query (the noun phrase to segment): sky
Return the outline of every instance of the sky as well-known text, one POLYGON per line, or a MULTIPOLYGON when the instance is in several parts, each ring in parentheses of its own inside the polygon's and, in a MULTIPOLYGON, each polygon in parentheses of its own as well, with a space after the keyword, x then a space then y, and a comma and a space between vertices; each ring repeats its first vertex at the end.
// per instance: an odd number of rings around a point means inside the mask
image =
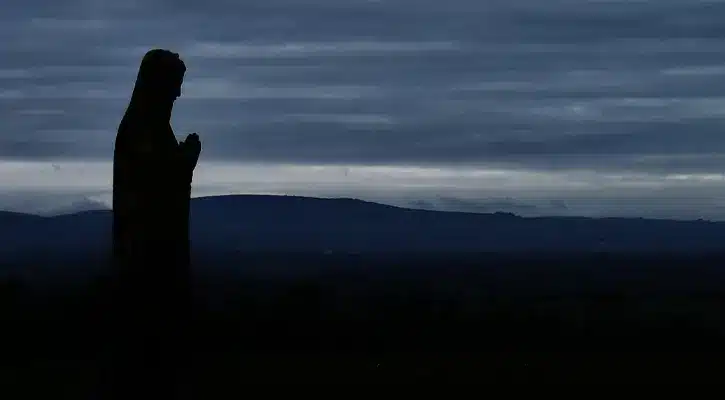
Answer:
POLYGON ((129 99, 140 59, 149 48, 166 48, 180 53, 188 68, 181 98, 177 101, 172 121, 177 137, 198 131, 204 145, 194 180, 194 196, 240 193, 263 193, 358 198, 402 206, 477 212, 507 211, 525 215, 572 215, 725 220, 725 20, 725 1, 683 0, 264 0, 123 0, 5 0, 0 24, 0 209, 49 214, 110 206, 111 163, 115 131, 129 99))

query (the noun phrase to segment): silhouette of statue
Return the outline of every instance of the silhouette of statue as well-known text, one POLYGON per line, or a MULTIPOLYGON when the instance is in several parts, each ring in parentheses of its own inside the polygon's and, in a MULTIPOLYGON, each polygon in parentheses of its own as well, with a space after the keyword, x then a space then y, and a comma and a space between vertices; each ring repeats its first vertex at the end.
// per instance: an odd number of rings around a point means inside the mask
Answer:
POLYGON ((117 355, 130 364, 127 369, 119 368, 117 377, 126 386, 147 388, 149 378, 161 382, 160 371, 173 367, 175 354, 180 352, 178 339, 185 333, 184 323, 189 315, 190 283, 189 205, 192 176, 201 151, 201 144, 197 134, 191 134, 178 144, 170 124, 171 113, 175 101, 181 94, 181 88, 186 68, 179 55, 167 50, 155 49, 147 52, 141 62, 132 96, 118 129, 114 149, 113 181, 113 263, 115 274, 114 329, 117 336, 117 355))

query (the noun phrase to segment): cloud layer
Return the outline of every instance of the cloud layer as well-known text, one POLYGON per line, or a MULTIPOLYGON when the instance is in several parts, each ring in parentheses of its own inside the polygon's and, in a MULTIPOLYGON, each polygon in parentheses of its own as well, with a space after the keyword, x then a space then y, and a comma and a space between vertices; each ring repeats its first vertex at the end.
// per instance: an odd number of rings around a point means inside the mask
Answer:
MULTIPOLYGON (((725 87, 718 84, 725 76, 724 1, 667 0, 645 1, 508 0, 504 1, 359 0, 175 1, 162 0, 128 1, 116 4, 101 0, 7 0, 0 23, 0 122, 0 160, 85 160, 97 162, 110 161, 115 130, 126 105, 141 55, 150 47, 167 47, 181 53, 189 68, 183 96, 177 104, 174 126, 179 136, 195 130, 202 135, 205 162, 327 166, 371 166, 521 171, 562 177, 581 172, 593 186, 609 175, 635 180, 637 176, 713 176, 725 170, 725 87)), ((672 180, 663 180, 664 190, 644 197, 664 204, 680 201, 709 208, 711 191, 699 186, 684 200, 672 180)), ((620 197, 636 208, 646 204, 624 191, 620 197)), ((600 203, 612 204, 603 194, 600 203)))
MULTIPOLYGON (((193 197, 229 194, 268 194, 331 197, 350 197, 407 207, 453 211, 480 212, 506 211, 526 216, 557 215, 601 217, 606 216, 725 220, 725 174, 621 174, 584 171, 541 171, 461 167, 423 167, 348 165, 243 164, 212 161, 199 166, 195 174, 193 197)), ((45 214, 55 214, 80 210, 109 208, 111 204, 111 163, 106 161, 53 162, 37 161, 0 162, 0 209, 45 214)))

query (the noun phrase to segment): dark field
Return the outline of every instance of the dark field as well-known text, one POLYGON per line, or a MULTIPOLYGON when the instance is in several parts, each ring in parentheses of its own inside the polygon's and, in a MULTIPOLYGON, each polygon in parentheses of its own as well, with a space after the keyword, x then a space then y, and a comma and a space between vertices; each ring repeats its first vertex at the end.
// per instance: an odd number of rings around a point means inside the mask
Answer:
MULTIPOLYGON (((502 255, 498 254, 380 255, 239 254, 231 256, 199 257, 195 273, 195 298, 190 345, 178 350, 184 355, 185 388, 203 393, 244 393, 244 385, 259 383, 441 383, 445 382, 512 383, 716 382, 725 369, 719 364, 725 331, 723 255, 675 256, 586 254, 574 255, 502 255)), ((110 336, 105 298, 108 283, 101 278, 60 280, 56 275, 54 284, 23 283, 21 278, 5 279, 0 294, 3 363, 0 388, 10 394, 40 392, 78 396, 95 391, 100 383, 110 336)))

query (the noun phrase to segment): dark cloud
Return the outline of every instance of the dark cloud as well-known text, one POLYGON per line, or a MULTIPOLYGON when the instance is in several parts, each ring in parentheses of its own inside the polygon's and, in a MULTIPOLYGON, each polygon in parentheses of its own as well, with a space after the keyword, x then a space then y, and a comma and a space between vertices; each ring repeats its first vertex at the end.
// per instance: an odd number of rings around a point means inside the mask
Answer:
POLYGON ((713 172, 725 168, 723 129, 725 110, 725 46, 724 1, 663 0, 649 1, 499 0, 485 1, 380 0, 154 1, 109 2, 102 0, 51 1, 47 0, 7 0, 0 18, 0 121, 0 158, 110 159, 114 133, 131 91, 139 59, 149 47, 168 47, 180 52, 190 68, 174 122, 178 135, 195 130, 203 134, 205 160, 218 160, 320 164, 487 164, 533 169, 625 170, 662 173, 713 172))

